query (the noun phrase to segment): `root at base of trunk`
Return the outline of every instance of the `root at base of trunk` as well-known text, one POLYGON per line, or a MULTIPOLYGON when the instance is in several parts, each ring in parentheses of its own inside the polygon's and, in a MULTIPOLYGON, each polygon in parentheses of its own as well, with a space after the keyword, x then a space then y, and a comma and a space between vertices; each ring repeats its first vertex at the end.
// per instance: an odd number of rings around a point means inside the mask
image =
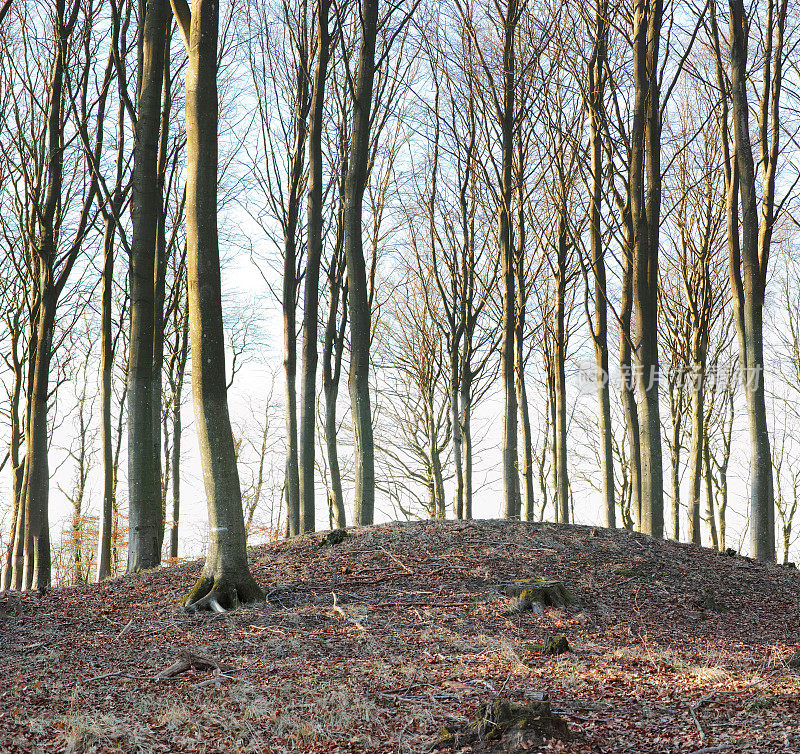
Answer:
POLYGON ((187 609, 194 612, 205 611, 222 612, 233 609, 243 604, 262 601, 266 598, 249 571, 242 574, 228 574, 214 575, 202 574, 188 596, 183 599, 181 603, 187 609))

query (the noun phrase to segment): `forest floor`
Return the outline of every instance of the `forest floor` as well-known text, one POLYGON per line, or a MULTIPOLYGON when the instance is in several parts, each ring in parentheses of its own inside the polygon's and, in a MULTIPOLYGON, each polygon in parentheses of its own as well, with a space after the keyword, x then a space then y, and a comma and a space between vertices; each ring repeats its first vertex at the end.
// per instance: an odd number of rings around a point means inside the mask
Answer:
POLYGON ((443 727, 469 719, 481 703, 498 696, 521 702, 548 692, 553 708, 580 738, 570 741, 549 740, 538 752, 800 752, 800 672, 786 665, 800 640, 800 575, 796 570, 630 533, 580 526, 482 521, 437 521, 354 528, 339 546, 320 547, 321 533, 250 549, 251 567, 268 601, 221 614, 190 615, 175 606, 200 573, 200 561, 88 586, 52 590, 43 596, 11 594, 0 597, 0 751, 305 752, 421 752, 443 727), (577 600, 570 608, 505 615, 504 582, 532 578, 561 580, 577 600), (169 678, 156 678, 187 650, 217 660, 221 670, 191 670, 169 678), (554 633, 566 636, 573 651, 548 657, 535 646, 554 633))

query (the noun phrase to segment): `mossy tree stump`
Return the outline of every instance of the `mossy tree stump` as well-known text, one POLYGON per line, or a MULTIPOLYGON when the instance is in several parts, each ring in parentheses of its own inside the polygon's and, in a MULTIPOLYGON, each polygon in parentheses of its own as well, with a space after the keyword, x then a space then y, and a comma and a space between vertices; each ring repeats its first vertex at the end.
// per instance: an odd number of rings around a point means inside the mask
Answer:
POLYGON ((517 614, 528 610, 543 613, 545 607, 565 608, 575 603, 575 599, 561 581, 527 580, 507 583, 500 585, 501 592, 511 598, 503 614, 508 615, 517 614))
POLYGON ((563 719, 552 713, 549 701, 538 701, 527 704, 519 704, 505 699, 497 698, 483 704, 479 707, 473 720, 457 727, 443 729, 442 733, 428 746, 428 752, 446 749, 459 750, 467 746, 471 752, 519 752, 531 750, 532 746, 541 746, 548 737, 566 740, 574 738, 563 719))

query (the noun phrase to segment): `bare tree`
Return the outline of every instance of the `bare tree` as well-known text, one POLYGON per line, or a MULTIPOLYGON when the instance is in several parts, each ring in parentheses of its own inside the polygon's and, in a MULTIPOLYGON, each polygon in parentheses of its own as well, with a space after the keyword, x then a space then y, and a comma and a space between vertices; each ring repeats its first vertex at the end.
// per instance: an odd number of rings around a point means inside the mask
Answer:
POLYGON ((160 482, 160 393, 154 396, 154 388, 160 385, 161 363, 155 364, 156 339, 161 337, 156 328, 157 284, 157 251, 162 211, 162 185, 159 180, 159 150, 162 121, 162 100, 169 22, 169 6, 167 0, 150 0, 140 4, 139 33, 139 66, 134 127, 134 161, 132 185, 131 212, 133 230, 130 253, 131 327, 128 385, 128 461, 129 519, 128 572, 157 566, 160 561, 160 535, 162 529, 160 482))
POLYGON ((170 0, 189 56, 186 78, 186 125, 188 160, 187 183, 187 269, 189 300, 189 324, 192 358, 192 384, 199 444, 208 504, 209 536, 205 565, 197 583, 186 598, 185 603, 202 609, 229 608, 238 604, 263 599, 263 593, 248 569, 242 499, 227 401, 217 218, 218 148, 217 48, 219 31, 219 6, 216 0, 195 0, 190 10, 185 0, 170 0))
POLYGON ((761 90, 757 105, 762 187, 760 219, 756 183, 757 177, 749 126, 749 47, 751 28, 758 17, 756 9, 746 9, 742 0, 730 2, 730 75, 728 79, 717 22, 716 2, 711 3, 710 22, 712 45, 715 53, 720 101, 718 116, 722 138, 727 197, 727 214, 729 245, 729 267, 736 325, 739 338, 740 365, 743 373, 750 431, 750 528, 751 554, 761 560, 775 560, 775 537, 773 477, 765 398, 763 340, 763 311, 774 224, 784 202, 776 202, 776 179, 780 155, 781 115, 780 103, 785 55, 784 36, 788 7, 788 0, 769 0, 766 5, 759 50, 762 59, 761 90))

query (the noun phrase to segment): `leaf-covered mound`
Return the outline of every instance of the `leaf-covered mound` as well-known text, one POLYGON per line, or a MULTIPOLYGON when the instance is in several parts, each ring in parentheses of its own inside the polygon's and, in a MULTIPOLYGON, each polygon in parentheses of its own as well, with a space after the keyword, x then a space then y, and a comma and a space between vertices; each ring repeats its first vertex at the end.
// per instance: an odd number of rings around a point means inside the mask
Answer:
POLYGON ((100 751, 419 752, 444 729, 453 730, 474 719, 480 706, 493 697, 521 704, 547 696, 552 709, 576 734, 575 740, 546 739, 539 750, 577 752, 800 751, 800 672, 787 665, 800 640, 800 576, 796 571, 634 534, 587 527, 493 521, 455 522, 436 521, 350 529, 336 546, 320 547, 321 533, 251 549, 251 567, 268 601, 227 613, 192 615, 175 608, 199 574, 201 562, 136 575, 103 584, 30 595, 0 595, 0 751, 100 751), (503 584, 561 581, 574 603, 510 613, 503 584), (571 651, 553 656, 541 650, 552 636, 564 636, 571 651))

